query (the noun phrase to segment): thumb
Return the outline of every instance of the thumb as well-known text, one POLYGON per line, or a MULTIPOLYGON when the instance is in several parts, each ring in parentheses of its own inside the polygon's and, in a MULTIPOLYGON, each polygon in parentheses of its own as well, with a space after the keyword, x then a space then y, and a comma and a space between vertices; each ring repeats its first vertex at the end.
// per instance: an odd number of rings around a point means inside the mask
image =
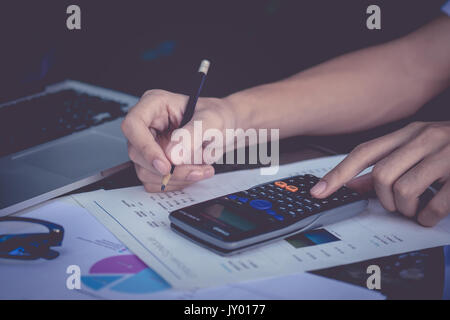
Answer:
POLYGON ((350 181, 346 184, 346 186, 362 194, 367 194, 373 191, 374 189, 373 181, 371 172, 366 174, 362 175, 355 178, 350 181))

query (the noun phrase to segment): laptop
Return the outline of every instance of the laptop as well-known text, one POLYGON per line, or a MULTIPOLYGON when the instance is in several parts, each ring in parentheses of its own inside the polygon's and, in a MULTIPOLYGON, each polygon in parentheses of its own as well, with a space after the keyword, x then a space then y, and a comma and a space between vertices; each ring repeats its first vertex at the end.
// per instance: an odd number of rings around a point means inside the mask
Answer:
POLYGON ((127 144, 120 127, 123 118, 130 107, 138 101, 137 97, 74 80, 64 80, 44 87, 40 92, 24 96, 7 101, 0 102, 0 216, 10 215, 20 210, 61 195, 104 178, 130 165, 127 150, 127 144))

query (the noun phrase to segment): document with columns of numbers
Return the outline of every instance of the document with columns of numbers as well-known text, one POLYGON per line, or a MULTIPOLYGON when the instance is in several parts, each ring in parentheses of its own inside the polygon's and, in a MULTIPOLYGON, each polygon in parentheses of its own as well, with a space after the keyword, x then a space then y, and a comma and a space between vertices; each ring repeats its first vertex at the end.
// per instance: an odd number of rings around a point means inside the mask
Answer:
POLYGON ((136 187, 74 195, 75 200, 87 209, 136 255, 165 279, 175 288, 186 288, 205 287, 313 270, 336 266, 399 253, 450 244, 450 216, 433 228, 425 228, 399 214, 387 212, 376 199, 371 199, 367 210, 353 218, 314 230, 288 237, 279 241, 232 256, 223 257, 195 244, 173 232, 170 228, 168 213, 173 210, 210 199, 246 189, 258 184, 296 175, 310 173, 321 177, 342 160, 344 156, 333 156, 280 166, 277 175, 261 175, 259 169, 246 170, 220 174, 190 186, 181 191, 162 193, 148 193, 141 187, 136 187))

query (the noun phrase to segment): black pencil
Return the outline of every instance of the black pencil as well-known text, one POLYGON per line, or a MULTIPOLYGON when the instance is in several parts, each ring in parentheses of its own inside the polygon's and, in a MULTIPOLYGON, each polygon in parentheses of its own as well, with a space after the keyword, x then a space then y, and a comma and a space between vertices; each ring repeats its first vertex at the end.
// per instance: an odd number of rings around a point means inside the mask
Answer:
MULTIPOLYGON (((202 61, 198 70, 199 84, 197 89, 190 96, 181 122, 179 127, 182 127, 189 122, 192 118, 195 111, 195 108, 202 89, 205 81, 206 77, 210 64, 209 60, 202 60, 202 61)), ((166 187, 170 180, 176 166, 172 164, 171 168, 170 173, 163 177, 161 187, 161 191, 164 191, 166 187)))

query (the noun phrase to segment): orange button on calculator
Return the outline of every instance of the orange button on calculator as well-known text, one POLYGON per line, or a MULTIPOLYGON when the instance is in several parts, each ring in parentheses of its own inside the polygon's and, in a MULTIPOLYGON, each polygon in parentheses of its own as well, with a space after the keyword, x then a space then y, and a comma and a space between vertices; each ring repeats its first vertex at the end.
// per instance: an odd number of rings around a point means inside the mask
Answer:
POLYGON ((288 185, 284 182, 282 181, 278 181, 274 183, 275 185, 281 188, 284 188, 288 185))
POLYGON ((286 190, 293 192, 299 191, 298 190, 298 188, 294 186, 290 185, 288 185, 287 187, 286 185, 286 190))

